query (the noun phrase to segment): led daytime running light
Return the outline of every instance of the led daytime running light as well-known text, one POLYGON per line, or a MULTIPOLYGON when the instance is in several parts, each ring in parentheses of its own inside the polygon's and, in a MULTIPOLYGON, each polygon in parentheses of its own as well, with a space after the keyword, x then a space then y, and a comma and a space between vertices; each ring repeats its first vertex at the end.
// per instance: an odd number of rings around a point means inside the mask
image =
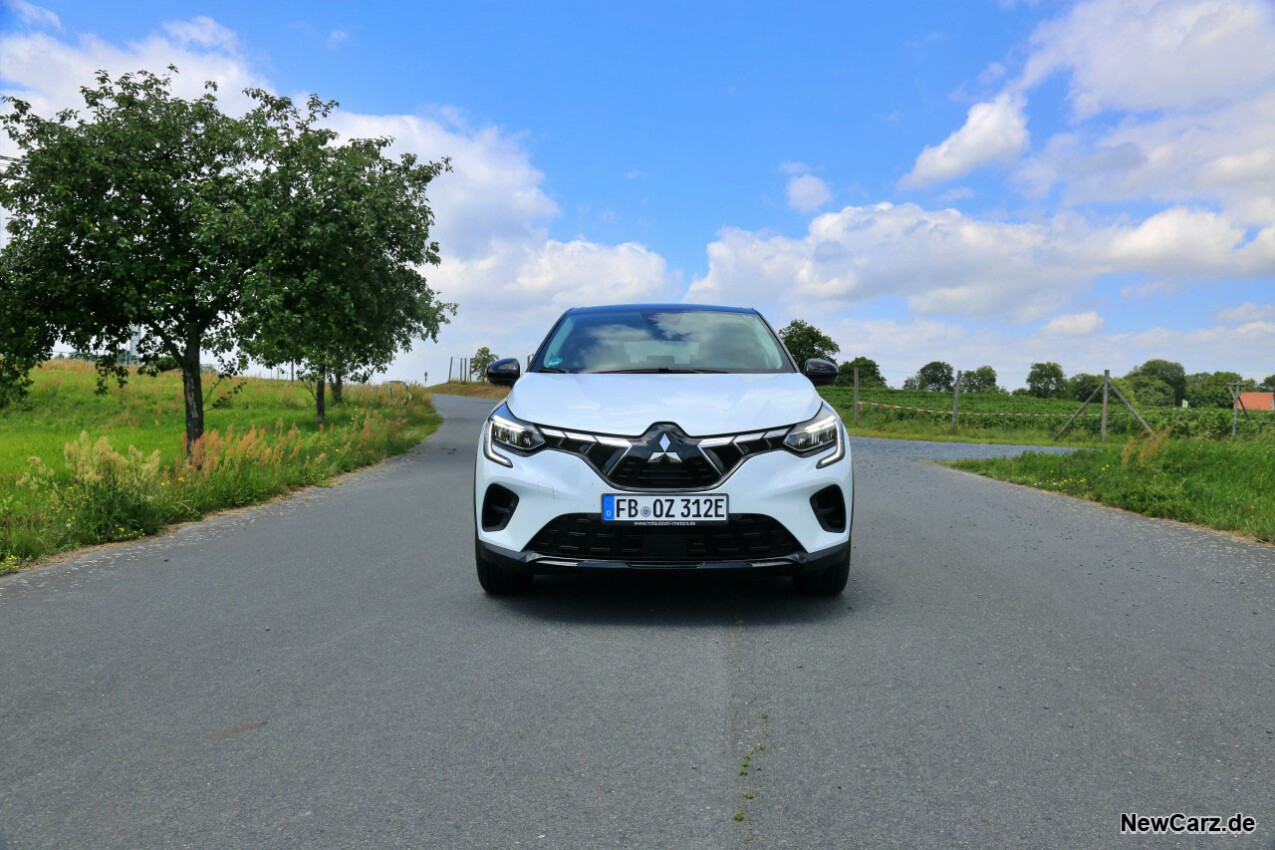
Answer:
POLYGON ((507 404, 502 404, 490 417, 487 423, 484 444, 484 453, 489 459, 506 466, 512 466, 512 461, 495 450, 496 445, 524 454, 533 452, 545 445, 545 439, 535 425, 517 418, 509 410, 507 404))

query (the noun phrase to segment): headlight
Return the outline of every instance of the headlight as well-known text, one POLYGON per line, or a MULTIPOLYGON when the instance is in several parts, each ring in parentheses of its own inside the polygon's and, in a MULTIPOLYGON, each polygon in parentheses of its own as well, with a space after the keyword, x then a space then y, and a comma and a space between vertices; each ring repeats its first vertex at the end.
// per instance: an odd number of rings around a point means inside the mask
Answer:
POLYGON ((811 455, 835 446, 836 451, 831 455, 819 461, 818 467, 824 467, 841 459, 844 455, 844 439, 839 421, 834 411, 825 404, 812 419, 792 427, 784 439, 784 444, 789 450, 801 455, 811 455))
POLYGON ((484 454, 489 459, 506 466, 512 466, 511 460, 495 451, 494 447, 499 446, 511 449, 518 453, 523 454, 534 452, 545 444, 544 437, 535 425, 519 419, 510 412, 506 403, 492 413, 487 423, 484 444, 484 454))

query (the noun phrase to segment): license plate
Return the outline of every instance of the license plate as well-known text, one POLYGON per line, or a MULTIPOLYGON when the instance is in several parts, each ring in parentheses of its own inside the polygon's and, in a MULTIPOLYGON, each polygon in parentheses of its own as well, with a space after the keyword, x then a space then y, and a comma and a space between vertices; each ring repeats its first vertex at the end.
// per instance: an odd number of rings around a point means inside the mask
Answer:
POLYGON ((727 494, 667 496, 617 494, 603 494, 601 514, 603 521, 651 525, 689 525, 727 523, 729 515, 727 494))

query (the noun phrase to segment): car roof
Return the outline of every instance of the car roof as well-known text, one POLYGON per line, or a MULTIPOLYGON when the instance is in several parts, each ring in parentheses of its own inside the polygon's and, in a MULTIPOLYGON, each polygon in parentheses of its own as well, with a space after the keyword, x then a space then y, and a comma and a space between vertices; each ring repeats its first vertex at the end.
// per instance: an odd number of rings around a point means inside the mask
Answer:
POLYGON ((696 304, 674 303, 636 303, 632 304, 602 305, 570 308, 565 313, 572 314, 610 312, 621 310, 661 310, 690 312, 691 311, 707 311, 741 313, 757 313, 756 308, 696 304))

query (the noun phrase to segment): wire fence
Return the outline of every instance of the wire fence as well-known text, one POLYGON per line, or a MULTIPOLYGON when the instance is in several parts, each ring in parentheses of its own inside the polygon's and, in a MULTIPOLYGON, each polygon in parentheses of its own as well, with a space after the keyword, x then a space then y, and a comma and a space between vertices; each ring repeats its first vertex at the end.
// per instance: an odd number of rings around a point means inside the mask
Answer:
POLYGON ((895 390, 877 387, 867 388, 855 384, 823 388, 824 396, 844 413, 848 422, 867 429, 906 434, 935 434, 943 432, 973 436, 1030 436, 1034 439, 1058 441, 1067 433, 1074 439, 1106 441, 1109 434, 1123 437, 1166 430, 1177 436, 1215 439, 1275 435, 1275 413, 1216 407, 1200 408, 1154 407, 1130 402, 1106 373, 1086 400, 1049 398, 986 392, 961 392, 959 374, 954 389, 945 393, 920 390, 895 390))

